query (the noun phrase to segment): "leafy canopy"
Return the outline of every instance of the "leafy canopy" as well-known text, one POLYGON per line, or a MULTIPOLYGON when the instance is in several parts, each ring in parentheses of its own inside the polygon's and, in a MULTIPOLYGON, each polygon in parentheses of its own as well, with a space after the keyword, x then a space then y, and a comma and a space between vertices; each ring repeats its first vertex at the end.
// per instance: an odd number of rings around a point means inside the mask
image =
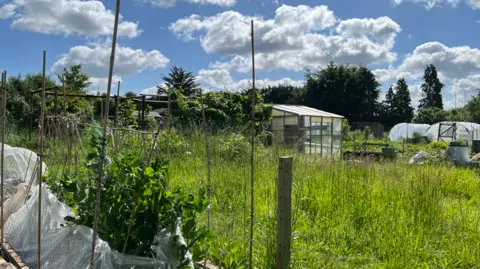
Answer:
POLYGON ((169 75, 161 75, 161 77, 164 81, 164 85, 158 87, 158 95, 167 94, 169 90, 178 90, 182 94, 187 97, 192 95, 196 93, 198 88, 198 84, 196 83, 196 79, 194 75, 190 72, 188 72, 183 69, 176 66, 173 66, 168 74, 169 75))

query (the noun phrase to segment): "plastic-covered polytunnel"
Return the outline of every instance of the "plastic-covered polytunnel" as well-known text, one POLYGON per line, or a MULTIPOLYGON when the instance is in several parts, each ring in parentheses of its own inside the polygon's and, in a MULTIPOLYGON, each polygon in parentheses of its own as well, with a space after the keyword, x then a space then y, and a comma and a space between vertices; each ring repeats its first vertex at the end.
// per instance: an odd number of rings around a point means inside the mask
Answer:
POLYGON ((431 125, 426 134, 428 141, 438 140, 449 141, 461 140, 460 139, 468 141, 468 145, 472 145, 472 140, 480 140, 480 125, 475 123, 467 122, 442 122, 431 125))
POLYGON ((304 106, 294 105, 273 105, 272 120, 266 123, 273 135, 273 142, 277 144, 283 144, 293 146, 297 146, 299 151, 308 154, 313 154, 325 157, 340 157, 342 150, 342 128, 343 116, 304 106))
POLYGON ((389 133, 389 139, 392 141, 396 141, 403 138, 413 138, 414 133, 418 133, 424 136, 425 136, 430 125, 426 124, 403 123, 402 123, 399 123, 392 128, 389 133))

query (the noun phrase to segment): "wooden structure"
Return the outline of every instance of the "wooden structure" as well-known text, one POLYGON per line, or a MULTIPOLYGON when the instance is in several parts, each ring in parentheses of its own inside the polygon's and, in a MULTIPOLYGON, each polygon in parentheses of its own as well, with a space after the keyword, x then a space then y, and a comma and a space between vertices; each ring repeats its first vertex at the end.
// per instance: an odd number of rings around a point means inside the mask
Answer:
POLYGON ((369 127, 372 132, 374 137, 378 139, 382 139, 384 135, 385 128, 384 125, 378 122, 353 122, 352 125, 352 130, 365 130, 366 127, 369 127))

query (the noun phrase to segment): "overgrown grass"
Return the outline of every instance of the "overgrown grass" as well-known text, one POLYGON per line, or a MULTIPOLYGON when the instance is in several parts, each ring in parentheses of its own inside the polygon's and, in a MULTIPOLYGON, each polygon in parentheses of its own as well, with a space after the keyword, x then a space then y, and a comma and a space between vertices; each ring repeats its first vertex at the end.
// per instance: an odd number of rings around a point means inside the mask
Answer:
MULTIPOLYGON (((480 263, 480 182, 477 171, 453 167, 447 164, 436 166, 408 166, 404 157, 395 162, 349 165, 341 161, 315 158, 277 147, 269 148, 257 144, 255 155, 255 199, 254 246, 253 257, 256 268, 275 268, 276 183, 278 156, 294 155, 292 268, 477 268, 480 263)), ((211 200, 211 229, 216 237, 208 249, 209 258, 225 268, 248 268, 248 236, 250 212, 250 145, 247 139, 239 135, 219 134, 210 138, 212 195, 211 200)), ((162 138, 158 147, 158 154, 164 154, 171 161, 168 178, 171 188, 182 187, 187 192, 192 192, 207 185, 205 139, 202 133, 186 137, 177 134, 162 138)), ((151 141, 130 136, 122 150, 138 152, 140 157, 149 148, 151 141)), ((47 164, 51 167, 61 166, 63 153, 67 148, 66 143, 61 150, 53 140, 48 140, 50 148, 47 164)), ((440 152, 443 145, 408 145, 406 156, 410 157, 414 151, 426 150, 432 153, 440 152)), ((22 146, 32 144, 27 140, 17 138, 9 144, 22 146)), ((72 156, 82 156, 82 147, 77 144, 72 150, 72 156)), ((201 220, 205 225, 208 219, 205 213, 201 220)), ((352 146, 345 142, 344 149, 352 146)))
MULTIPOLYGON (((355 165, 351 168, 340 161, 324 160, 293 153, 295 157, 294 167, 292 268, 473 268, 480 264, 480 213, 479 209, 480 187, 477 171, 455 168, 448 166, 409 166, 402 162, 355 165)), ((212 173, 212 230, 217 237, 210 249, 211 258, 226 268, 246 268, 247 262, 249 215, 249 142, 245 139, 228 136, 211 137, 212 173)), ((254 259, 256 268, 275 268, 275 216, 277 161, 279 156, 290 153, 282 149, 260 147, 255 153, 255 222, 254 259)), ((196 136, 185 141, 190 147, 187 153, 172 152, 170 177, 172 185, 193 189, 205 183, 205 145, 203 137, 196 136)))

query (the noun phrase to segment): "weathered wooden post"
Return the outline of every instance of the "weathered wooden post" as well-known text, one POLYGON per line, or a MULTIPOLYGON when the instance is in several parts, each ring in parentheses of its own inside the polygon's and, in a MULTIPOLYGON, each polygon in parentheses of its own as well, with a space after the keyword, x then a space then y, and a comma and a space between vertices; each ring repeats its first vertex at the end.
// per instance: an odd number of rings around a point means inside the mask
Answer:
POLYGON ((0 199, 2 204, 1 209, 0 219, 1 229, 1 236, 0 243, 1 241, 1 246, 0 250, 3 251, 4 249, 4 210, 3 206, 4 200, 4 179, 5 175, 4 160, 4 150, 6 122, 6 107, 7 89, 6 85, 7 77, 6 71, 2 73, 1 85, 2 89, 1 108, 1 115, 2 119, 1 126, 2 126, 1 133, 1 156, 0 154, 1 161, 0 165, 1 173, 1 182, 0 189, 1 195, 0 199))
POLYGON ((289 265, 290 259, 291 233, 292 192, 293 164, 293 157, 289 156, 287 157, 280 157, 278 169, 277 192, 278 201, 277 208, 277 230, 276 228, 277 236, 276 269, 287 269, 289 265))

